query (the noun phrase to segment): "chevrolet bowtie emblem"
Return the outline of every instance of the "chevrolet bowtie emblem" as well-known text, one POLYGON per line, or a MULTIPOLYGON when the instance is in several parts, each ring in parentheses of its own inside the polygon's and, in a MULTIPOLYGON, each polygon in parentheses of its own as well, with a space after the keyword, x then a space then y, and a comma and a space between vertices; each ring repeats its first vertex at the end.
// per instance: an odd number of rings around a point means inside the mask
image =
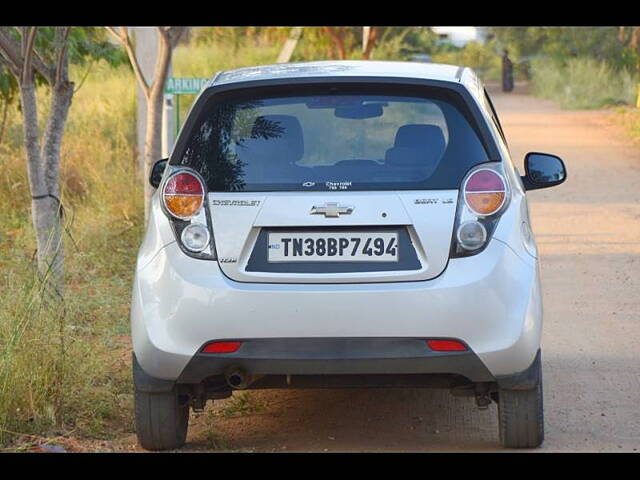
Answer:
POLYGON ((342 214, 344 215, 353 213, 354 207, 352 206, 348 206, 340 205, 337 203, 327 203, 323 206, 313 206, 310 213, 312 214, 323 214, 327 217, 338 217, 342 214))

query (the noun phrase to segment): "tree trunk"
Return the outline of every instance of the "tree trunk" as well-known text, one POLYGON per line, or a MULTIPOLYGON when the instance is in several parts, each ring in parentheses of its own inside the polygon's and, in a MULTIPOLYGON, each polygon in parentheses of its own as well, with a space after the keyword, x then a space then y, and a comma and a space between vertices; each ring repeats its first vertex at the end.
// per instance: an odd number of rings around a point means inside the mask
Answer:
POLYGON ((379 29, 379 27, 370 27, 368 34, 368 38, 366 43, 366 47, 363 53, 363 59, 369 60, 374 49, 376 45, 379 29))
POLYGON ((60 186, 59 182, 62 140, 74 89, 73 83, 64 80, 52 88, 51 106, 43 141, 41 153, 45 186, 49 196, 44 199, 35 201, 38 208, 38 214, 42 216, 42 231, 38 233, 39 243, 41 235, 46 235, 48 243, 43 251, 40 244, 38 250, 39 267, 42 272, 44 268, 50 268, 50 274, 57 291, 62 295, 62 290, 64 282, 64 258, 62 220, 62 207, 60 203, 60 186))
POLYGON ((157 161, 161 159, 162 121, 162 90, 158 92, 153 91, 150 97, 147 101, 146 130, 145 138, 143 179, 144 183, 144 194, 145 222, 149 216, 151 197, 155 190, 149 182, 149 178, 153 164, 157 161))
POLYGON ((52 89, 51 106, 47 125, 41 151, 39 143, 39 133, 35 84, 32 80, 21 84, 20 90, 24 122, 23 125, 28 175, 32 197, 32 221, 36 236, 38 269, 41 275, 60 296, 63 292, 63 251, 59 181, 59 171, 61 142, 65 124, 73 93, 73 84, 66 82, 52 89))
POLYGON ((161 159, 162 153, 162 126, 163 94, 167 76, 172 49, 168 38, 160 32, 159 37, 158 59, 157 59, 154 74, 154 81, 149 93, 147 100, 147 108, 144 157, 144 169, 143 173, 145 205, 145 223, 149 216, 151 197, 155 190, 149 183, 149 178, 152 167, 155 162, 161 159))
POLYGON ((335 47, 337 50, 339 59, 344 61, 347 57, 347 53, 345 45, 343 36, 343 32, 340 27, 327 27, 323 27, 324 32, 328 34, 333 42, 335 47))
POLYGON ((0 125, 0 144, 2 143, 6 126, 7 115, 8 113, 9 101, 5 99, 3 103, 3 110, 2 119, 0 125))
POLYGON ((299 40, 302 34, 302 27, 293 27, 288 38, 287 39, 277 58, 276 63, 288 63, 290 60, 296 47, 299 40))

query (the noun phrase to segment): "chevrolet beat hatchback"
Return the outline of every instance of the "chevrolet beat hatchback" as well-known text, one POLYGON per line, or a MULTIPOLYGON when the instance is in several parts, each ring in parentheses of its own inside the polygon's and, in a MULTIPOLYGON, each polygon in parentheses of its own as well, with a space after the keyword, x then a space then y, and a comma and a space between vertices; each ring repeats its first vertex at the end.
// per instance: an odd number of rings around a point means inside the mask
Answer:
POLYGON ((536 447, 543 441, 543 403, 540 347, 542 312, 536 244, 531 230, 525 191, 563 183, 567 174, 560 158, 532 152, 525 159, 526 174, 521 177, 510 156, 503 131, 489 97, 471 68, 410 62, 336 61, 252 67, 216 74, 196 99, 169 158, 155 164, 150 181, 155 187, 147 229, 138 257, 131 310, 136 429, 140 444, 149 450, 178 448, 185 443, 190 409, 203 409, 207 400, 229 397, 233 389, 296 388, 422 387, 449 388, 453 394, 474 397, 480 409, 498 403, 500 443, 506 447, 536 447))

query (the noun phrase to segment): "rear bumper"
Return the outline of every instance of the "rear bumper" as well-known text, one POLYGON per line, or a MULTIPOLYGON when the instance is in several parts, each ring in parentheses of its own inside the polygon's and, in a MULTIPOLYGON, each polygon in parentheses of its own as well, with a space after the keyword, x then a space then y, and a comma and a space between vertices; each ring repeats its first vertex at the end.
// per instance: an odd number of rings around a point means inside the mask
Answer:
POLYGON ((245 340, 237 352, 226 354, 199 353, 194 356, 176 381, 190 384, 199 383, 209 376, 220 375, 235 369, 241 369, 252 375, 375 375, 438 374, 459 375, 473 382, 490 382, 496 380, 478 357, 472 351, 454 352, 435 352, 428 348, 424 339, 396 338, 311 338, 301 339, 282 338, 278 339, 259 339, 245 340))
MULTIPOLYGON (((135 275, 131 314, 133 349, 140 365, 148 375, 159 379, 177 381, 191 364, 206 364, 215 371, 230 359, 200 359, 199 350, 207 341, 227 339, 244 341, 252 339, 396 339, 457 338, 465 343, 493 377, 512 375, 523 371, 531 365, 540 346, 542 319, 541 300, 537 265, 534 259, 519 257, 507 244, 494 239, 480 255, 450 260, 447 269, 435 280, 415 282, 345 284, 262 284, 234 282, 223 275, 217 263, 189 258, 173 243, 162 248, 135 275)), ((407 373, 421 369, 454 372, 458 358, 448 354, 442 359, 427 355, 415 357, 410 366, 406 358, 349 358, 321 359, 260 357, 252 354, 244 359, 254 369, 274 368, 286 361, 286 374, 312 367, 322 371, 340 371, 346 362, 357 373, 407 373)))

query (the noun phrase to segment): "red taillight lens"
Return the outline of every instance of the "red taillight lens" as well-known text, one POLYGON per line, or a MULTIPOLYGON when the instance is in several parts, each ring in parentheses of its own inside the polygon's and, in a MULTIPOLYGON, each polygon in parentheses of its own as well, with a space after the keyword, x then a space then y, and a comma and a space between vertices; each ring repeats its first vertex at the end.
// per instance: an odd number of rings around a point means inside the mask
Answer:
POLYGON ((502 176, 493 170, 487 169, 476 170, 465 182, 464 189, 465 201, 467 205, 475 214, 483 216, 494 214, 503 206, 506 198, 506 184, 502 176))
POLYGON ((426 342, 429 348, 434 351, 440 351, 444 352, 453 351, 468 351, 466 345, 459 341, 453 340, 427 340, 426 342))
POLYGON ((241 342, 211 342, 205 346, 202 350, 202 352, 207 353, 232 353, 238 350, 241 346, 241 342))
POLYGON ((184 219, 192 216, 198 212, 202 206, 204 201, 204 186, 197 176, 188 172, 180 172, 169 178, 164 187, 163 194, 164 203, 169 213, 178 218, 184 219))

